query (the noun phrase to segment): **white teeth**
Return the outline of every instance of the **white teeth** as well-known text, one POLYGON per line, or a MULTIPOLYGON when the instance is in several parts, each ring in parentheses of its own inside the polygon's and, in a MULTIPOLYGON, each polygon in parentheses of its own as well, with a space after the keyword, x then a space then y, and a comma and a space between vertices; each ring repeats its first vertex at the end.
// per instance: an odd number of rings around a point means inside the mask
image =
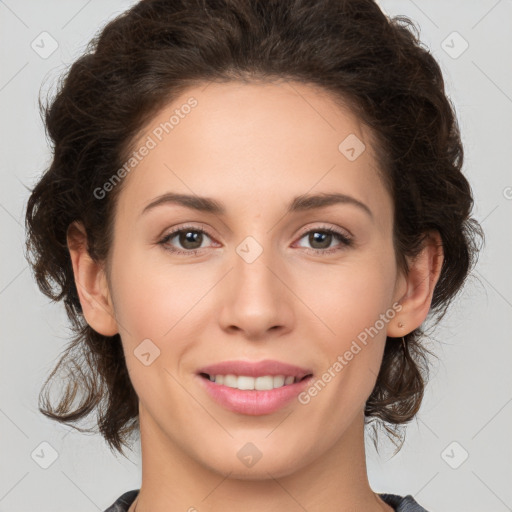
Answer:
POLYGON ((229 374, 224 376, 224 380, 223 384, 226 386, 234 388, 238 387, 238 378, 234 375, 229 374))
POLYGON ((254 377, 246 376, 239 376, 237 380, 237 385, 238 389, 245 390, 253 390, 254 388, 255 381, 254 377))
POLYGON ((255 378, 255 380, 254 389, 259 390, 271 390, 275 388, 273 387, 281 387, 279 386, 275 386, 274 383, 274 378, 271 376, 262 376, 255 378))
POLYGON ((236 376, 232 374, 222 375, 209 376, 209 380, 218 384, 242 390, 270 390, 281 387, 285 385, 289 385, 295 383, 295 377, 291 376, 277 375, 279 376, 262 376, 258 377, 244 376, 236 376))
POLYGON ((277 376, 274 376, 273 379, 273 386, 274 388, 278 387, 282 387, 285 383, 285 377, 281 375, 277 376))

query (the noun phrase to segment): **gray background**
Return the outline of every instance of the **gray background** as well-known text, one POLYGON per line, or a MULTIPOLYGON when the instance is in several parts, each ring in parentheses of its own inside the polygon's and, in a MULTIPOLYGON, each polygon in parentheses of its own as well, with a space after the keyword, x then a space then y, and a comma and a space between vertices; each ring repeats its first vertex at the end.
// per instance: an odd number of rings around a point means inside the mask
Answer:
MULTIPOLYGON (((421 28, 421 38, 442 65, 448 91, 458 113, 466 151, 465 170, 473 187, 476 201, 475 215, 483 224, 488 241, 473 276, 446 318, 435 331, 433 347, 438 357, 419 417, 409 425, 405 446, 393 459, 393 446, 382 437, 380 456, 369 442, 367 456, 370 481, 374 491, 413 495, 428 511, 500 512, 512 509, 512 373, 509 366, 512 361, 512 275, 511 271, 512 162, 512 1, 442 1, 380 0, 386 13, 409 15, 421 28)), ((114 457, 99 436, 81 434, 45 418, 37 409, 37 398, 40 387, 66 343, 69 333, 63 305, 50 303, 38 290, 23 255, 23 217, 29 188, 51 159, 37 107, 38 92, 54 85, 58 76, 78 57, 99 27, 134 3, 122 0, 0 1, 0 144, 0 222, 1 244, 0 286, 1 364, 0 443, 0 512, 80 512, 103 510, 124 492, 140 486, 140 450, 137 442, 130 460, 114 457), (39 54, 52 48, 50 39, 40 41, 44 30, 59 44, 52 56, 39 54), (41 442, 49 443, 59 456, 46 470, 40 466, 51 462, 51 450, 41 442), (30 45, 39 45, 38 54, 30 45)))

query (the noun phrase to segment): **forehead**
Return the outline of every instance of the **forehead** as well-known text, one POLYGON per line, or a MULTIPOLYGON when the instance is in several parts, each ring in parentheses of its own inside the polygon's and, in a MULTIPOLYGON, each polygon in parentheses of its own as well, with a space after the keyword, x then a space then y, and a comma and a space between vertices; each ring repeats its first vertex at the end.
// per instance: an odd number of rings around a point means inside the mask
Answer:
POLYGON ((326 91, 315 86, 294 82, 251 84, 238 82, 210 83, 190 88, 156 114, 140 133, 131 149, 139 154, 136 162, 127 174, 121 196, 139 211, 154 196, 170 191, 209 196, 224 196, 251 203, 271 200, 284 194, 289 196, 303 194, 311 190, 334 191, 352 194, 359 199, 373 202, 383 189, 369 131, 351 111, 326 91))

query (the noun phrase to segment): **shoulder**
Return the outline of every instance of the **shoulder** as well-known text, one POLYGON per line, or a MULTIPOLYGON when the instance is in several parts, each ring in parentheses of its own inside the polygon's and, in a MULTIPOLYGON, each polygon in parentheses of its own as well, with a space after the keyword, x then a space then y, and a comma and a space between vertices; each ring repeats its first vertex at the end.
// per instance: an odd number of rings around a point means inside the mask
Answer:
POLYGON ((111 506, 107 508, 104 512, 127 512, 129 508, 135 500, 139 492, 139 489, 128 491, 119 497, 111 506))
MULTIPOLYGON (((392 494, 379 494, 383 501, 394 508, 396 512, 429 512, 418 504, 410 494, 404 497, 392 494)), ((140 490, 131 490, 122 495, 110 506, 103 512, 127 512, 129 508, 134 501, 140 490)))
POLYGON ((384 502, 394 508, 395 512, 429 512, 418 504, 412 496, 413 495, 407 495, 404 497, 398 495, 392 494, 378 494, 384 502))

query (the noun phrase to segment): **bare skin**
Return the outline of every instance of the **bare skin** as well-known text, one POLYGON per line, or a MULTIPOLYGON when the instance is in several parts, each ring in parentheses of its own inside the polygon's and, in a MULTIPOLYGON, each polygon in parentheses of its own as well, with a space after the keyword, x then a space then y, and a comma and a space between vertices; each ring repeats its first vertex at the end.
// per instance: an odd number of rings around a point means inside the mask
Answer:
POLYGON ((392 238, 393 201, 380 177, 369 134, 349 110, 338 107, 326 93, 300 83, 248 84, 233 82, 192 88, 156 115, 134 143, 134 151, 192 95, 198 103, 126 176, 116 212, 114 235, 108 266, 92 260, 85 249, 86 234, 79 222, 68 230, 68 244, 85 319, 97 331, 105 335, 120 333, 131 379, 138 395, 142 458, 141 492, 129 512, 210 511, 304 511, 312 512, 392 511, 370 488, 367 476, 364 440, 364 405, 375 384, 387 336, 399 338, 421 325, 428 313, 443 259, 438 235, 433 232, 406 275, 398 269, 392 238), (312 369, 317 379, 350 347, 354 339, 396 304, 401 308, 307 405, 295 400, 274 413, 254 416, 229 411, 212 399, 201 386, 197 372, 200 366, 235 359, 250 361, 273 359, 312 369), (141 213, 156 197, 169 192, 214 198, 225 207, 225 214, 206 213, 168 202, 141 213), (298 195, 337 192, 363 203, 369 211, 350 200, 316 209, 286 213, 287 204, 298 195), (352 162, 337 147, 350 133, 365 143, 366 149, 352 162), (161 354, 146 367, 133 352, 147 338, 159 349, 161 354), (197 254, 176 234, 163 244, 158 244, 172 229, 184 227, 197 233, 197 254), (242 463, 236 453, 250 441, 263 455, 251 468, 242 463), (236 250, 249 235, 263 250, 250 264, 236 250), (307 233, 324 232, 330 227, 351 240, 349 245, 334 235, 322 244, 307 233))

